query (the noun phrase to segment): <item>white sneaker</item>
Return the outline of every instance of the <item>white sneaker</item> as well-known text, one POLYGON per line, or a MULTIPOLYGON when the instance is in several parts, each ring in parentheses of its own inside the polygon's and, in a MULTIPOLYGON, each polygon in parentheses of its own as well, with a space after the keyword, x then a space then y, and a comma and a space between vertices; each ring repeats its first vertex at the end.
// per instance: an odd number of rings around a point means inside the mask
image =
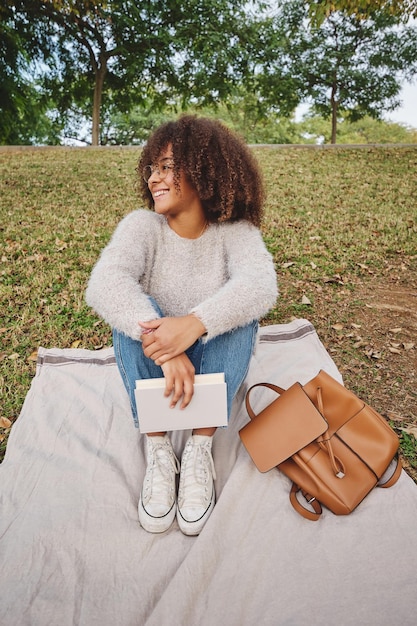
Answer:
POLYGON ((198 535, 209 517, 215 504, 215 491, 214 487, 215 471, 211 450, 212 438, 207 436, 192 435, 187 442, 182 455, 178 500, 177 519, 181 531, 187 535, 198 535))
POLYGON ((147 436, 147 467, 138 507, 140 525, 147 531, 153 533, 160 533, 168 530, 174 520, 176 511, 176 476, 179 472, 179 463, 173 451, 170 439, 166 436, 147 436))

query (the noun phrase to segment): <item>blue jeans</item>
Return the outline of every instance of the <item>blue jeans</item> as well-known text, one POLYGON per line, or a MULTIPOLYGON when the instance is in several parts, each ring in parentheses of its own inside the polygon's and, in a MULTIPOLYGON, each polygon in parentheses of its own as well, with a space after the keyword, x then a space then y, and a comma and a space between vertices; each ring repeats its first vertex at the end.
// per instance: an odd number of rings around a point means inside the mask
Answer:
MULTIPOLYGON (((224 372, 227 386, 227 394, 228 414, 230 418, 233 399, 247 374, 251 357, 254 349, 259 323, 255 320, 249 324, 218 336, 204 343, 200 337, 186 352, 194 367, 197 374, 224 372)), ((164 376, 161 367, 156 365, 153 360, 145 356, 142 349, 142 343, 114 329, 113 334, 113 342, 116 361, 125 386, 129 396, 135 427, 139 426, 138 414, 134 395, 135 381, 141 379, 160 378, 164 376)))

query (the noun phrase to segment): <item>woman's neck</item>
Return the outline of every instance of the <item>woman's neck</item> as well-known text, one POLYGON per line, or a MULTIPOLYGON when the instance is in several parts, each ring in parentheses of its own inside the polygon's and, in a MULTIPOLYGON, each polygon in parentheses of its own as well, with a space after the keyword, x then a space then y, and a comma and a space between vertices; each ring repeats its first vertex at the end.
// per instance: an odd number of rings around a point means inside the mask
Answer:
POLYGON ((208 226, 208 222, 203 214, 197 218, 193 219, 176 219, 172 217, 167 217, 167 222, 170 228, 180 237, 190 239, 197 239, 203 235, 208 226))

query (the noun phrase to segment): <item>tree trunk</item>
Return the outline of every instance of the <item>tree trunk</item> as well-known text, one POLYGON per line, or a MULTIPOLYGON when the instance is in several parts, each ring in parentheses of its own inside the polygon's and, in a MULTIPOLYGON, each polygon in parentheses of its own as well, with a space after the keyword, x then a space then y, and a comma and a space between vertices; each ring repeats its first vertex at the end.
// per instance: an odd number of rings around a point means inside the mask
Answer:
POLYGON ((331 112, 332 110, 331 117, 331 144, 336 144, 337 122, 337 118, 338 106, 339 104, 336 98, 337 89, 337 85, 333 82, 331 93, 331 112))
POLYGON ((96 146, 100 145, 100 123, 101 111, 102 95, 105 76, 107 72, 107 58, 101 55, 100 61, 95 72, 95 80, 93 101, 92 120, 92 146, 96 146))

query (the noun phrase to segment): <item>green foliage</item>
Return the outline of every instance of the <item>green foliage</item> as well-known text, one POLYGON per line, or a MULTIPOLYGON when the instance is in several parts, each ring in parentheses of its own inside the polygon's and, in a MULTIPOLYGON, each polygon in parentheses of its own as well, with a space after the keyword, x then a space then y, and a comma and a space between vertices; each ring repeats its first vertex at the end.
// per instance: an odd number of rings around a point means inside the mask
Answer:
POLYGON ((299 135, 297 126, 293 120, 280 114, 282 107, 265 107, 265 103, 260 101, 259 94, 241 89, 224 104, 220 104, 214 111, 209 109, 202 109, 201 114, 217 117, 222 120, 242 136, 248 143, 259 144, 286 144, 299 142, 299 135))
MULTIPOLYGON (((294 121, 279 117, 272 112, 266 114, 256 108, 256 98, 251 94, 243 95, 241 90, 241 96, 229 99, 227 103, 222 103, 217 106, 209 106, 189 107, 183 111, 189 114, 202 115, 219 119, 241 135, 248 143, 259 144, 266 143, 281 144, 298 143, 302 141, 299 130, 299 126, 294 121)), ((155 111, 151 107, 147 108, 135 107, 130 114, 115 113, 108 118, 104 132, 105 136, 103 143, 121 145, 142 145, 151 131, 166 120, 177 117, 180 106, 166 108, 160 111, 155 111)))
POLYGON ((102 126, 102 145, 143 145, 150 133, 161 124, 175 116, 172 110, 168 108, 164 110, 154 110, 152 106, 146 107, 135 106, 130 112, 123 113, 117 110, 107 115, 102 126))
POLYGON ((382 12, 391 15, 397 16, 406 21, 410 18, 417 18, 417 2, 414 0, 305 0, 310 9, 310 14, 315 22, 319 24, 335 10, 343 11, 350 15, 354 15, 360 19, 366 19, 376 12, 382 12))
POLYGON ((409 77, 417 71, 416 51, 417 45, 417 29, 413 27, 399 26, 397 18, 379 12, 364 20, 359 20, 342 12, 332 12, 316 28, 308 25, 304 0, 295 0, 283 4, 281 20, 293 26, 287 35, 291 41, 291 52, 292 74, 298 76, 304 96, 312 102, 314 110, 324 118, 332 116, 332 127, 331 142, 336 143, 337 119, 345 112, 353 122, 367 115, 379 119, 383 112, 393 110, 397 105, 402 79, 409 77))
POLYGON ((35 26, 20 17, 12 10, 10 3, 3 0, 0 5, 0 144, 20 144, 43 143, 55 144, 59 143, 60 127, 48 113, 49 104, 42 93, 37 82, 29 76, 34 69, 31 64, 31 54, 39 53, 39 49, 33 44, 35 33, 35 26))
MULTIPOLYGON (((319 26, 310 24, 305 0, 282 1, 271 11, 268 3, 258 0, 249 5, 242 0, 185 0, 181 3, 122 0, 64 2, 60 0, 0 0, 0 143, 57 143, 64 137, 105 144, 141 143, 150 128, 181 110, 190 109, 206 111, 225 120, 252 143, 298 143, 310 140, 299 136, 300 129, 291 121, 294 111, 301 100, 309 99, 317 112, 325 121, 332 114, 330 141, 341 141, 342 133, 337 131, 339 120, 347 115, 353 121, 368 116, 377 118, 397 105, 401 78, 412 78, 416 71, 417 29, 397 26, 398 19, 383 12, 374 14, 360 21, 340 11, 327 11, 327 1, 315 3, 318 9, 326 8, 319 26)), ((404 6, 406 0, 395 0, 390 7, 404 6)))
MULTIPOLYGON (((296 122, 292 119, 281 118, 273 112, 263 113, 258 110, 252 93, 244 96, 242 91, 240 96, 216 107, 195 107, 186 109, 187 113, 213 117, 221 120, 241 135, 249 144, 307 144, 330 143, 331 137, 331 120, 312 114, 305 115, 301 122, 296 122)), ((165 121, 177 117, 178 108, 167 108, 161 111, 154 111, 152 107, 146 108, 137 107, 129 114, 116 113, 107 119, 103 131, 103 143, 113 145, 142 145, 151 131, 165 121)), ((341 116, 338 122, 337 141, 343 144, 386 144, 417 143, 417 129, 408 128, 399 124, 387 122, 366 117, 353 123, 345 116, 341 116)))
POLYGON ((100 119, 116 111, 121 114, 129 112, 134 105, 144 105, 151 98, 154 107, 165 106, 174 95, 185 102, 193 98, 203 102, 216 102, 227 96, 236 84, 241 83, 247 73, 249 40, 253 40, 252 20, 243 0, 186 0, 180 3, 159 2, 137 3, 132 0, 109 0, 105 2, 80 2, 68 3, 51 0, 20 0, 14 8, 21 18, 36 23, 39 46, 44 50, 43 41, 52 53, 43 59, 49 68, 43 85, 64 118, 72 108, 80 110, 85 114, 89 108, 92 121, 92 144, 99 143, 100 119))
MULTIPOLYGON (((345 116, 341 116, 338 122, 337 135, 337 143, 344 144, 412 144, 417 143, 417 129, 408 128, 401 124, 376 120, 368 116, 366 116, 359 120, 352 122, 345 116)), ((298 131, 303 137, 302 143, 330 143, 331 139, 331 120, 312 114, 304 116, 303 120, 298 125, 298 131)))

